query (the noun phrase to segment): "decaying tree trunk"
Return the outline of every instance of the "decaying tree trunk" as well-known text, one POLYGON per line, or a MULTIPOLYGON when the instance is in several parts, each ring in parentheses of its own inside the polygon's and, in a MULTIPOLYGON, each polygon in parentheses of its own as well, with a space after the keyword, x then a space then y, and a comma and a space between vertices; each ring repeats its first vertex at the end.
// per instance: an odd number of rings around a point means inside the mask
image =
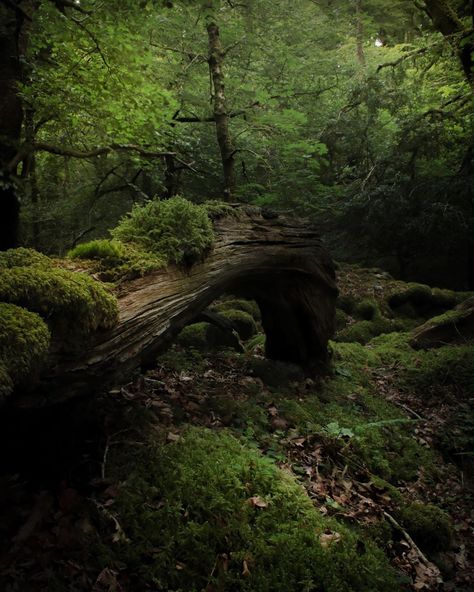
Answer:
POLYGON ((235 206, 232 214, 215 220, 216 244, 205 260, 186 271, 170 268, 127 283, 119 300, 120 320, 113 330, 97 336, 77 357, 56 354, 33 397, 20 393, 19 401, 26 405, 44 404, 96 391, 129 378, 134 369, 153 364, 158 353, 166 348, 182 328, 193 321, 215 299, 227 292, 255 299, 260 306, 263 326, 267 337, 267 354, 270 358, 298 363, 312 373, 322 368, 328 360, 327 342, 334 332, 335 301, 337 294, 333 264, 314 228, 306 222, 293 220, 283 216, 270 216, 258 208, 235 206))

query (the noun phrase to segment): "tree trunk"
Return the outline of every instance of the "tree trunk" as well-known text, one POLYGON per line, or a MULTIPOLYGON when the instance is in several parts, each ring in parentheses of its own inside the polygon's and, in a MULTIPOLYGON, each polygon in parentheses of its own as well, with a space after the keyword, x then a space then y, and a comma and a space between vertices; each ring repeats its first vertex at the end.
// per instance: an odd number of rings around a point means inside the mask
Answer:
POLYGON ((364 28, 362 18, 362 4, 361 0, 356 0, 356 34, 357 60, 363 71, 366 66, 366 62, 364 50, 364 28))
POLYGON ((123 289, 119 301, 120 319, 113 330, 97 336, 76 355, 60 353, 52 354, 48 370, 35 394, 18 393, 17 402, 32 406, 57 402, 77 395, 90 393, 128 379, 135 368, 153 364, 158 353, 166 348, 183 327, 197 319, 202 311, 219 296, 227 292, 255 299, 260 306, 263 326, 267 337, 267 354, 270 358, 298 363, 313 374, 323 367, 328 360, 327 342, 334 332, 335 301, 337 292, 333 265, 314 228, 306 223, 282 217, 273 217, 257 208, 236 205, 233 213, 215 221, 216 244, 204 262, 186 271, 170 268, 130 282, 123 289))
POLYGON ((8 3, 0 2, 0 251, 16 246, 18 237, 19 203, 15 183, 16 168, 10 169, 9 164, 16 154, 20 143, 23 115, 21 100, 18 95, 18 86, 22 79, 21 56, 26 43, 24 31, 25 25, 25 16, 21 11, 8 3))
POLYGON ((209 69, 212 81, 213 89, 213 112, 216 128, 216 133, 222 160, 224 180, 224 197, 226 201, 230 201, 235 188, 236 181, 235 176, 235 164, 234 157, 235 153, 229 129, 229 116, 227 108, 225 93, 225 81, 223 71, 223 65, 225 53, 220 39, 219 28, 213 19, 209 19, 206 27, 208 35, 209 49, 209 69))
POLYGON ((474 40, 472 30, 470 33, 466 31, 463 24, 450 4, 449 0, 425 0, 426 11, 431 19, 435 28, 444 36, 448 38, 451 44, 455 49, 459 57, 465 75, 468 81, 472 84, 474 83, 473 74, 473 65, 472 60, 474 53, 474 40), (457 35, 458 33, 458 37, 452 37, 457 35))

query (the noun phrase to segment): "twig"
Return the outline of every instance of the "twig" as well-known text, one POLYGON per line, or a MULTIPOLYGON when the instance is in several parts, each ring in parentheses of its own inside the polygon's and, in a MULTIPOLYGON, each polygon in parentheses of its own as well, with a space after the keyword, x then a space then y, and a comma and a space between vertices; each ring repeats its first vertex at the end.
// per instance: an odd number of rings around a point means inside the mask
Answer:
POLYGON ((405 529, 387 512, 383 511, 384 516, 390 523, 390 524, 400 532, 401 532, 407 541, 414 549, 426 565, 431 563, 424 554, 419 548, 405 529))

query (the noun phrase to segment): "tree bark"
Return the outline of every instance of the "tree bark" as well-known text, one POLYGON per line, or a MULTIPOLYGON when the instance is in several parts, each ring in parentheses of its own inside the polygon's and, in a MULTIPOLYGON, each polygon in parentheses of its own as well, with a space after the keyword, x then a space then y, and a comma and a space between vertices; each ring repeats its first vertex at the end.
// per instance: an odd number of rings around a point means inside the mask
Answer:
POLYGON ((358 62, 361 67, 362 71, 366 69, 366 62, 364 50, 364 27, 362 19, 362 4, 361 0, 356 0, 355 8, 356 14, 356 53, 358 62))
POLYGON ((224 184, 224 197, 226 201, 230 201, 234 192, 236 183, 235 172, 235 152, 230 134, 229 125, 230 118, 228 113, 225 92, 225 80, 223 70, 223 64, 225 55, 220 38, 219 28, 213 19, 208 19, 207 28, 209 47, 209 53, 208 60, 213 89, 213 113, 216 129, 216 133, 220 151, 223 168, 224 184))
POLYGON ((18 227, 20 206, 15 183, 16 166, 12 168, 8 165, 17 152, 20 143, 23 118, 22 102, 19 96, 18 87, 22 79, 22 58, 25 53, 27 44, 29 24, 29 17, 34 11, 36 7, 36 2, 0 2, 0 251, 16 246, 18 241, 18 227))
POLYGON ((474 83, 473 70, 474 41, 473 33, 466 30, 462 22, 459 18, 448 0, 425 0, 426 10, 436 29, 444 36, 448 38, 458 55, 465 75, 468 81, 472 84, 474 83))
POLYGON ((267 337, 267 354, 270 358, 298 363, 311 373, 317 373, 328 361, 327 343, 334 330, 335 302, 337 294, 333 264, 314 228, 303 221, 271 216, 257 208, 235 205, 233 213, 215 221, 216 243, 206 260, 186 271, 170 268, 127 283, 119 298, 119 322, 113 330, 96 336, 75 355, 58 352, 52 354, 48 370, 43 376, 38 389, 30 396, 26 393, 17 393, 16 402, 28 406, 53 403, 78 395, 91 393, 128 379, 135 368, 152 365, 158 353, 165 349, 184 326, 196 320, 204 309, 223 293, 231 293, 255 299, 260 306, 263 326, 267 337))

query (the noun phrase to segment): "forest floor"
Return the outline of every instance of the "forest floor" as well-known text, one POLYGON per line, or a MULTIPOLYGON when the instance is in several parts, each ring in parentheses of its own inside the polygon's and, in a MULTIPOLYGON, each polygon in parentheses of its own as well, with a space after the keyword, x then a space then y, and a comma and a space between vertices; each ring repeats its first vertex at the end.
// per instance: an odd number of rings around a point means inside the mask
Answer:
MULTIPOLYGON (((258 334, 247 341, 244 352, 208 350, 196 341, 196 347, 184 346, 182 339, 157 361, 156 367, 94 400, 69 404, 66 409, 46 410, 24 421, 22 430, 13 430, 16 411, 3 423, 4 472, 0 477, 1 546, 0 585, 5 592, 69 591, 118 592, 150 590, 227 590, 225 574, 233 560, 219 552, 208 567, 205 556, 191 569, 184 557, 186 545, 179 537, 192 538, 197 551, 201 535, 189 529, 179 533, 178 518, 163 523, 162 513, 173 509, 165 497, 149 491, 160 487, 151 481, 152 470, 142 454, 152 438, 157 449, 170 449, 186 440, 190 429, 232 434, 244 447, 263 456, 305 489, 317 513, 359 533, 358 551, 365 554, 363 541, 375 542, 383 550, 396 574, 397 590, 438 590, 467 592, 474 587, 474 472, 472 462, 472 357, 472 344, 458 345, 427 353, 408 349, 406 329, 420 323, 411 313, 399 326, 400 318, 388 319, 398 331, 353 341, 348 332, 380 314, 387 321, 387 312, 381 303, 376 313, 366 313, 368 296, 380 304, 397 283, 380 272, 345 267, 339 271, 343 307, 351 312, 338 313, 340 324, 331 375, 317 379, 305 378, 297 368, 263 359, 263 337, 258 334), (172 533, 174 550, 159 571, 150 576, 153 553, 144 541, 150 520, 156 529, 172 533), (353 311, 359 303, 364 321, 353 311)), ((196 496, 219 497, 212 489, 218 467, 201 466, 194 474, 196 496)), ((248 588, 253 568, 251 558, 239 557, 239 571, 248 588)), ((264 513, 270 501, 262 495, 248 497, 255 511, 264 513)), ((333 525, 319 536, 336 545, 341 535, 333 525)), ((179 484, 186 469, 185 462, 172 477, 179 484)), ((179 497, 184 494, 166 484, 161 487, 179 497)), ((393 589, 381 583, 379 590, 393 589)), ((219 536, 211 530, 205 537, 219 536)))

